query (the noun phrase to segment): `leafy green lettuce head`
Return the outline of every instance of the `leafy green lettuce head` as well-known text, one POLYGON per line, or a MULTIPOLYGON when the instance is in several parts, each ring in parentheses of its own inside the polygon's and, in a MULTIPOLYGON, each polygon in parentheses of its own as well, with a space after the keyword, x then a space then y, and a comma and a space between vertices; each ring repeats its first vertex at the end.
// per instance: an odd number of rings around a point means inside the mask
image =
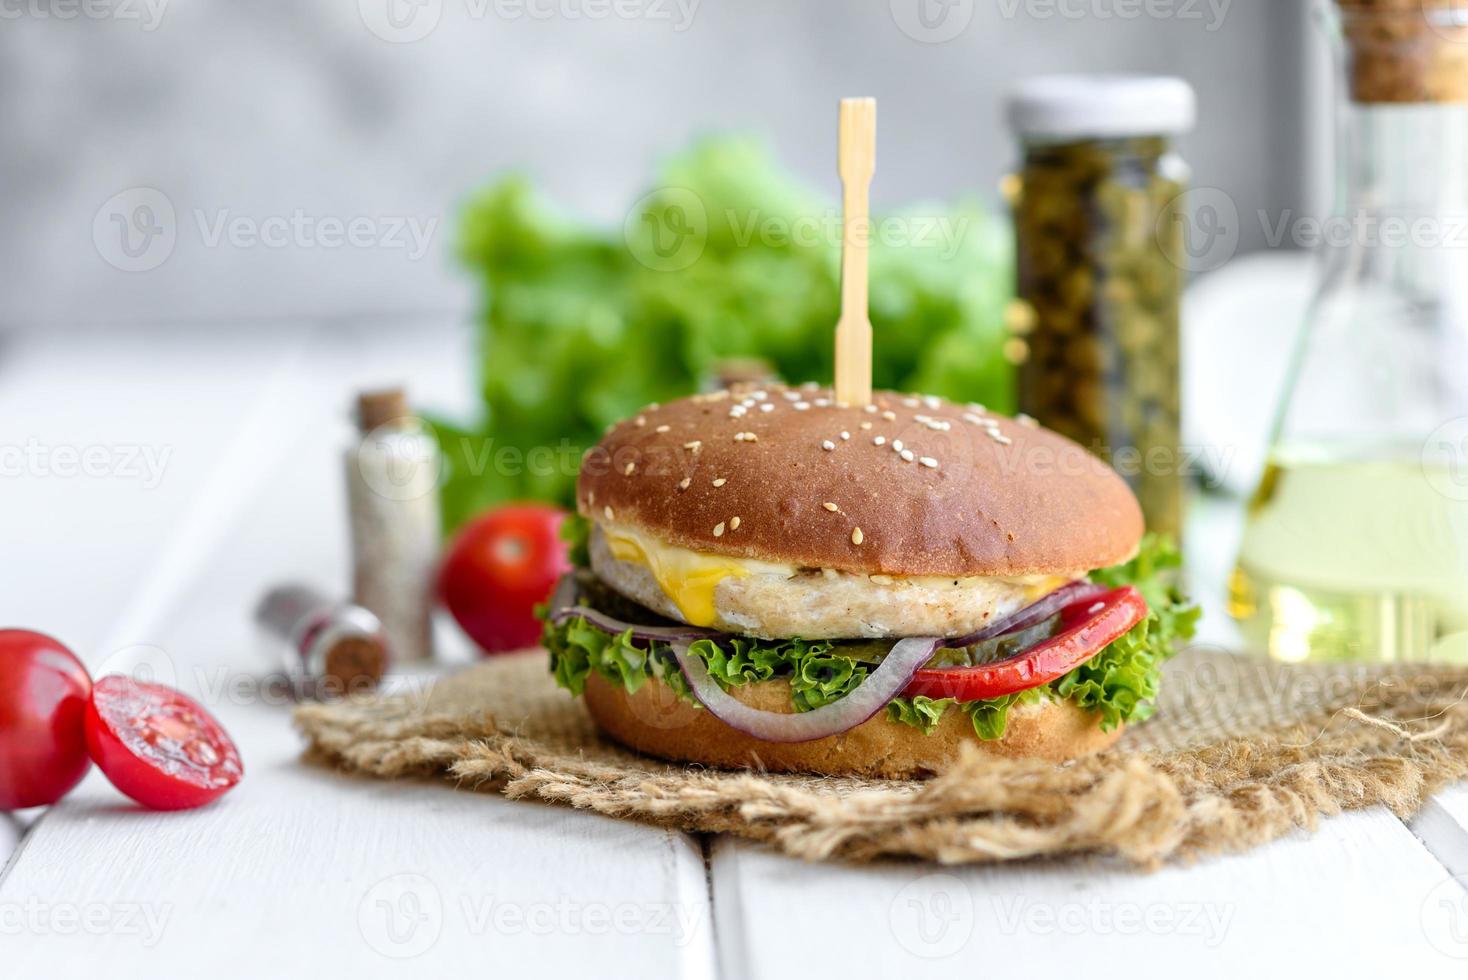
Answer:
MULTIPOLYGON (((593 228, 562 214, 521 177, 507 178, 472 198, 462 215, 460 251, 480 281, 483 307, 480 335, 482 418, 467 426, 439 420, 436 427, 448 466, 442 492, 446 532, 486 505, 518 498, 571 504, 580 452, 598 440, 605 427, 654 401, 670 401, 700 389, 729 358, 760 358, 786 381, 825 380, 832 375, 831 330, 839 315, 839 207, 833 197, 811 191, 778 166, 757 141, 726 138, 704 141, 668 161, 619 227, 593 228)), ((1009 238, 1006 227, 973 202, 913 206, 877 219, 871 250, 871 317, 875 327, 874 382, 878 387, 929 392, 1006 410, 1013 405, 1011 369, 1002 356, 1004 306, 1013 290, 1009 238)))

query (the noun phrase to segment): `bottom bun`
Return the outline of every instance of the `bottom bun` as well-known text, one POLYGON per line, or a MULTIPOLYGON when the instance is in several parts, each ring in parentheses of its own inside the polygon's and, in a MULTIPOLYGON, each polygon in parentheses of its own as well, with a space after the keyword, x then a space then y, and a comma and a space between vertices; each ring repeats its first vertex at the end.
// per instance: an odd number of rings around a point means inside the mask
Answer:
MULTIPOLYGON (((770 743, 732 728, 708 712, 678 698, 672 689, 652 679, 632 695, 593 672, 586 678, 585 701, 592 718, 605 734, 630 749, 664 759, 724 768, 907 779, 938 772, 957 759, 964 745, 973 745, 996 755, 1035 758, 1060 762, 1106 750, 1121 736, 1121 730, 1102 732, 1099 716, 1065 701, 1046 701, 1012 707, 1004 738, 987 742, 976 737, 968 716, 960 711, 948 710, 932 735, 888 718, 884 712, 842 734, 804 743, 770 743)), ((783 679, 733 688, 730 692, 744 703, 761 710, 790 712, 790 687, 783 679)))

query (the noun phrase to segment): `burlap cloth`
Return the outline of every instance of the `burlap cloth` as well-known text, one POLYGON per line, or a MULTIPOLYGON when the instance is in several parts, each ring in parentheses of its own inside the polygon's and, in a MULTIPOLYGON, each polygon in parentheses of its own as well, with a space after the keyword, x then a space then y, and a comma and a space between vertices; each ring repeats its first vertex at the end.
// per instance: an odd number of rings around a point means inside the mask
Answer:
POLYGON ((1129 731, 1114 751, 1067 765, 999 759, 974 750, 925 782, 738 773, 671 765, 627 752, 598 736, 580 703, 552 684, 542 652, 497 658, 440 680, 422 692, 388 699, 302 707, 295 716, 314 753, 347 770, 387 778, 438 773, 463 785, 495 789, 514 799, 536 799, 688 831, 737 834, 807 860, 909 857, 956 864, 1085 853, 1108 855, 1145 865, 1256 846, 1298 827, 1313 828, 1321 815, 1382 803, 1405 817, 1440 787, 1468 776, 1468 669, 1295 667, 1194 649, 1169 664, 1158 715, 1129 731))

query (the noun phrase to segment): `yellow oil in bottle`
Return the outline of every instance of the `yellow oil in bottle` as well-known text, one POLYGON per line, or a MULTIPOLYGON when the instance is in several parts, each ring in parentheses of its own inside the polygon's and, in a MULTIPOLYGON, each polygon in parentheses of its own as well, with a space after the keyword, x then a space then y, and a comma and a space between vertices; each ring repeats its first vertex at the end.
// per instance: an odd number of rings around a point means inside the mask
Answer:
POLYGON ((1425 459, 1421 445, 1340 457, 1315 450, 1297 453, 1276 452, 1251 504, 1238 562, 1230 583, 1229 608, 1251 646, 1283 661, 1327 660, 1468 662, 1468 481, 1461 472, 1425 459))

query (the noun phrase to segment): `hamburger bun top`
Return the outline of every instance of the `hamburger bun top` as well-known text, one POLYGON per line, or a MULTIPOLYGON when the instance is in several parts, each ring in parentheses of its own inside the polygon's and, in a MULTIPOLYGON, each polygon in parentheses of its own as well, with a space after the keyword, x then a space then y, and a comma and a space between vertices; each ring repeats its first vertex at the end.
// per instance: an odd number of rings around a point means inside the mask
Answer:
POLYGON ((745 386, 655 406, 617 425, 584 457, 578 484, 578 510, 593 520, 635 528, 665 542, 700 552, 864 574, 1004 577, 1082 572, 1123 562, 1134 553, 1144 528, 1139 505, 1122 478, 1079 445, 1032 423, 1000 417, 976 405, 961 406, 933 397, 877 392, 867 409, 837 405, 829 389, 772 385, 745 386))

